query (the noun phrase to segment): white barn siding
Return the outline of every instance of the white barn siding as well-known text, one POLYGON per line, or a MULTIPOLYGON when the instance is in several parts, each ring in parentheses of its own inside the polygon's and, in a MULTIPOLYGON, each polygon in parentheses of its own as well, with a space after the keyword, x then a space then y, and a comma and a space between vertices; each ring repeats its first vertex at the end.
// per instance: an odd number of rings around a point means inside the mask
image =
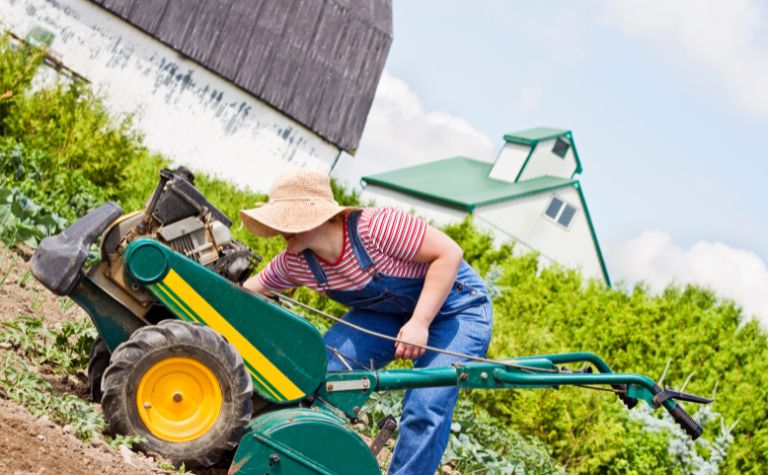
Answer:
POLYGON ((329 172, 340 150, 303 126, 225 80, 181 55, 87 0, 0 0, 0 17, 4 26, 23 39, 37 25, 56 35, 50 48, 65 65, 88 79, 106 99, 108 107, 115 113, 137 113, 135 123, 146 138, 145 142, 150 149, 161 152, 177 163, 212 173, 259 191, 267 190, 278 173, 289 164, 329 172))
POLYGON ((490 178, 514 183, 530 152, 531 147, 515 143, 507 143, 502 148, 489 174, 490 178))
POLYGON ((564 187, 549 193, 543 193, 506 202, 482 207, 475 210, 475 224, 493 232, 498 243, 513 240, 518 242, 518 249, 524 251, 537 250, 546 263, 557 262, 565 267, 578 268, 588 277, 604 280, 599 256, 593 240, 587 216, 580 198, 578 190, 572 187, 564 187), (578 210, 567 229, 544 215, 554 195, 578 210))
POLYGON ((461 210, 450 208, 432 203, 431 202, 385 188, 370 184, 367 184, 361 193, 360 198, 363 203, 373 200, 376 206, 399 208, 406 211, 411 212, 417 216, 427 219, 434 224, 441 226, 457 222, 463 220, 467 213, 461 210))
MULTIPOLYGON (((553 153, 552 149, 555 143, 555 139, 539 142, 533 152, 520 177, 519 181, 527 180, 543 176, 553 176, 567 178, 571 178, 577 167, 572 144, 569 148, 564 159, 553 153)), ((570 145, 570 141, 565 137, 560 138, 570 145)))

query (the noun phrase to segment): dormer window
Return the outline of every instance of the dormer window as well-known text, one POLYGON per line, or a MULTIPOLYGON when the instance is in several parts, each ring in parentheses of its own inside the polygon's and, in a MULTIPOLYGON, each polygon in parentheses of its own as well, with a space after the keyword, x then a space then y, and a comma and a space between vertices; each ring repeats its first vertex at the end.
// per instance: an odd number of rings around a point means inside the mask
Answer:
POLYGON ((557 138, 553 147, 552 152, 556 155, 564 159, 570 147, 569 143, 565 141, 560 138, 557 138))
POLYGON ((545 212, 545 215, 562 226, 567 229, 570 225, 577 211, 576 208, 554 196, 545 212))

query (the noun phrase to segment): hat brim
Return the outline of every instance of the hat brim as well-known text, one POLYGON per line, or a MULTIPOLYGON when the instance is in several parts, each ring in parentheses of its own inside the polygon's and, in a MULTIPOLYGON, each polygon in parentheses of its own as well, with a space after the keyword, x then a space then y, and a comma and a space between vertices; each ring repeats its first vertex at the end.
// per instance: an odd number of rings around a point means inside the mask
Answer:
POLYGON ((258 236, 269 237, 275 236, 281 233, 290 234, 305 232, 318 227, 327 221, 348 208, 337 204, 318 201, 301 202, 289 201, 285 202, 266 203, 256 208, 240 211, 241 218, 246 227, 254 234, 258 236))

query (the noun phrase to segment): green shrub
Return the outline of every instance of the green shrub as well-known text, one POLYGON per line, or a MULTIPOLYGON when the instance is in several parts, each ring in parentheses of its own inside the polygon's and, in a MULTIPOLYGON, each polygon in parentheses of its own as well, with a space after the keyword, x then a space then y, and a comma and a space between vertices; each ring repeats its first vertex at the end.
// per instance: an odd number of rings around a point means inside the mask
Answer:
POLYGON ((0 138, 0 187, 17 190, 17 192, 30 200, 46 212, 58 214, 67 220, 72 221, 86 214, 89 210, 110 199, 107 189, 92 182, 79 168, 62 173, 51 156, 41 150, 31 149, 11 138, 0 138))
POLYGON ((0 135, 4 135, 3 124, 4 118, 8 117, 10 110, 29 87, 36 72, 44 57, 44 52, 35 48, 30 48, 20 44, 14 44, 9 36, 2 34, 0 38, 0 135))
POLYGON ((46 155, 50 172, 61 174, 79 171, 85 179, 104 190, 110 198, 116 195, 115 185, 121 182, 124 170, 131 161, 148 153, 142 144, 140 136, 133 130, 131 116, 116 119, 108 113, 102 100, 93 94, 88 86, 79 82, 74 82, 36 91, 18 98, 3 121, 3 135, 13 138, 17 142, 46 155))

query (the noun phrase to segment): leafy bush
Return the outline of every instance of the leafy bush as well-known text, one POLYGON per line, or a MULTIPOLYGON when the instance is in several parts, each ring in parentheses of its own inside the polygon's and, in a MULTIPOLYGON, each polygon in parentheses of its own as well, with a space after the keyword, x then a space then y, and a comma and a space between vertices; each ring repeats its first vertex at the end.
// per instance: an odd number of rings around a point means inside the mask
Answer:
POLYGON ((55 212, 70 221, 82 216, 95 207, 109 199, 106 188, 97 185, 85 176, 82 170, 77 169, 62 173, 49 155, 39 150, 29 148, 13 139, 0 139, 0 187, 12 188, 46 212, 55 212))
MULTIPOLYGON (((49 173, 60 174, 77 172, 94 185, 103 189, 110 198, 116 194, 115 185, 121 182, 124 169, 134 159, 148 155, 139 135, 133 131, 131 117, 115 118, 108 113, 101 99, 95 96, 87 85, 78 82, 62 84, 18 97, 2 121, 3 135, 23 144, 28 148, 42 153, 46 161, 42 170, 49 173)), ((70 195, 74 190, 65 189, 70 195)))
POLYGON ((60 232, 66 227, 68 221, 54 213, 50 213, 34 203, 16 188, 7 189, 0 186, 0 239, 11 246, 21 242, 31 248, 36 248, 38 243, 43 237, 60 232))
POLYGON ((18 44, 14 44, 9 36, 0 34, 0 135, 4 134, 2 122, 16 102, 29 87, 36 72, 44 57, 44 52, 35 48, 31 48, 18 44))
MULTIPOLYGON (((718 406, 726 425, 741 420, 732 432, 734 442, 721 466, 729 473, 761 473, 768 462, 768 403, 764 396, 768 391, 768 380, 761 376, 768 370, 768 340, 756 321, 746 321, 740 308, 732 302, 718 299, 713 292, 696 286, 669 287, 660 295, 653 295, 641 285, 629 291, 619 287, 611 289, 596 281, 585 282, 577 272, 554 267, 539 269, 535 255, 494 258, 498 275, 493 285, 500 292, 494 300, 494 334, 489 354, 494 358, 575 351, 591 351, 601 356, 617 371, 643 373, 658 377, 668 360, 673 361, 665 382, 678 387, 693 373, 693 377, 687 388, 692 393, 708 394, 719 384, 718 406)), ((472 392, 471 397, 477 406, 487 409, 499 426, 513 428, 526 437, 544 441, 567 470, 578 473, 603 473, 610 467, 627 466, 621 473, 630 473, 638 467, 653 467, 652 471, 667 472, 670 463, 683 467, 668 452, 669 432, 649 434, 644 426, 628 419, 628 412, 614 395, 564 387, 558 391, 544 390, 521 390, 510 392, 472 392)), ((487 267, 485 256, 497 253, 489 241, 475 235, 477 231, 463 225, 447 229, 469 252, 464 253, 477 268, 487 267)), ((705 421, 704 441, 711 445, 720 421, 705 421)), ((702 442, 695 447, 702 456, 707 450, 702 442)))

